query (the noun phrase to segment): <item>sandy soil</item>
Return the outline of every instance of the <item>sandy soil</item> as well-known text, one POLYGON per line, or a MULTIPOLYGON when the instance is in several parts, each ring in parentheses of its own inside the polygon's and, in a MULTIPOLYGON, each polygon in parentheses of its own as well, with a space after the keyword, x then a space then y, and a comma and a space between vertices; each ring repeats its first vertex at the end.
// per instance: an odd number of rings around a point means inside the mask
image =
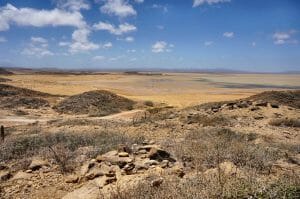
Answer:
POLYGON ((29 74, 20 74, 9 76, 12 81, 9 84, 53 94, 70 95, 78 94, 87 91, 99 89, 103 89, 111 91, 134 100, 151 100, 155 102, 164 103, 174 106, 181 107, 185 107, 201 103, 215 101, 236 99, 245 97, 267 90, 276 90, 300 88, 300 75, 268 74, 212 74, 190 73, 165 73, 161 75, 128 75, 120 73, 112 73, 104 75, 102 74, 94 75, 51 75, 29 74))

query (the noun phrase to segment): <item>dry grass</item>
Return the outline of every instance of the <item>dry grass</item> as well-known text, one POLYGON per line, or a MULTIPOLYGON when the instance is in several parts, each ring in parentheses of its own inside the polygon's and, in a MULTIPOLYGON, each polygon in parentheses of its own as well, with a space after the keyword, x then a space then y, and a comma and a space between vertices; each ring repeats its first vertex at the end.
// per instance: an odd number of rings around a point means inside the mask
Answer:
POLYGON ((223 115, 211 115, 197 114, 195 115, 191 115, 184 119, 184 122, 188 123, 186 124, 191 124, 196 123, 205 127, 208 126, 227 126, 231 124, 231 119, 223 115))
POLYGON ((187 164, 200 171, 204 171, 211 168, 216 168, 221 163, 227 161, 233 162, 236 166, 262 173, 268 173, 270 170, 271 163, 285 156, 278 148, 258 145, 253 144, 257 136, 256 134, 240 134, 226 128, 213 128, 211 129, 194 131, 188 134, 183 141, 175 145, 173 149, 178 157, 187 164))
POLYGON ((12 160, 16 160, 26 158, 31 158, 32 156, 39 155, 45 151, 49 151, 49 147, 55 150, 63 147, 66 150, 73 152, 79 148, 89 146, 94 147, 95 151, 95 155, 106 152, 115 148, 122 143, 128 143, 141 142, 138 137, 137 139, 119 133, 108 131, 104 132, 86 133, 87 134, 67 133, 43 134, 36 134, 13 137, 8 138, 1 146, 0 162, 4 162, 12 160))
POLYGON ((300 192, 300 179, 296 176, 281 176, 279 179, 271 181, 265 180, 261 181, 254 179, 250 176, 249 178, 239 178, 232 176, 227 177, 221 187, 217 176, 215 176, 208 178, 203 175, 199 174, 185 180, 181 180, 177 178, 170 178, 166 177, 162 185, 158 187, 152 187, 148 181, 141 182, 138 186, 131 189, 119 191, 117 188, 110 197, 110 199, 160 199, 164 198, 173 199, 197 199, 220 198, 224 199, 235 198, 279 198, 294 199, 298 197, 300 192))
POLYGON ((287 118, 280 118, 278 119, 274 119, 270 120, 269 124, 273 126, 280 126, 295 127, 300 127, 300 121, 299 119, 287 118))

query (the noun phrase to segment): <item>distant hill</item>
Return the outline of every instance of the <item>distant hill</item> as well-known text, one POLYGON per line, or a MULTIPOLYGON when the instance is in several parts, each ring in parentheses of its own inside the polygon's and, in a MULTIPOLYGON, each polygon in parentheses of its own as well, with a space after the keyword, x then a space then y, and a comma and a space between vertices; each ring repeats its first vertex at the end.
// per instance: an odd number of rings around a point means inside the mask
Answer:
POLYGON ((0 75, 10 75, 15 74, 3 68, 0 68, 0 75))

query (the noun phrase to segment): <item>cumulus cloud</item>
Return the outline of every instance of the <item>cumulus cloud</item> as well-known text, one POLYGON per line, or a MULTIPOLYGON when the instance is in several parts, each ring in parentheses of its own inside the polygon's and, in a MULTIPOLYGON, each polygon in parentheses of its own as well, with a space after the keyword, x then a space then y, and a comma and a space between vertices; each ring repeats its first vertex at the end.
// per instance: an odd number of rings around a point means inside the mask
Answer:
POLYGON ((223 35, 224 37, 229 38, 233 38, 234 36, 234 32, 224 32, 223 35))
POLYGON ((49 50, 48 47, 48 40, 44 38, 40 37, 31 37, 30 42, 28 45, 21 53, 28 56, 32 56, 41 57, 54 55, 54 53, 49 50))
POLYGON ((297 44, 298 42, 297 40, 292 38, 292 36, 297 32, 294 30, 289 30, 291 31, 283 32, 275 32, 273 35, 274 44, 278 45, 289 44, 297 44))
POLYGON ((123 35, 121 34, 132 32, 137 30, 137 28, 133 25, 127 23, 121 24, 117 27, 115 25, 108 23, 104 22, 100 22, 98 23, 93 25, 93 28, 97 30, 104 30, 110 32, 111 34, 118 35, 123 35))
POLYGON ((0 36, 0 43, 6 42, 7 41, 5 37, 0 36))
POLYGON ((121 38, 117 38, 117 40, 128 42, 134 42, 135 38, 134 40, 134 37, 128 36, 129 37, 121 38))
POLYGON ((194 0, 193 5, 193 7, 197 7, 202 5, 204 4, 208 4, 210 5, 220 3, 230 2, 232 0, 194 0))
POLYGON ((105 1, 104 5, 100 7, 100 11, 103 13, 111 15, 114 15, 120 17, 126 17, 134 15, 138 14, 137 13, 133 7, 127 2, 129 1, 123 0, 105 0, 105 1))
POLYGON ((85 28, 78 29, 73 32, 72 37, 73 42, 70 45, 70 49, 68 50, 72 53, 75 53, 83 51, 95 50, 100 48, 100 45, 94 43, 89 41, 88 38, 91 32, 88 28, 85 27, 85 28))
POLYGON ((95 61, 101 61, 105 60, 105 57, 100 55, 96 56, 94 56, 93 59, 95 61))
POLYGON ((157 53, 169 52, 173 49, 170 48, 174 48, 174 45, 172 44, 168 44, 167 42, 163 41, 158 41, 152 45, 152 52, 157 53))
POLYGON ((56 0, 56 3, 59 8, 64 9, 75 11, 78 11, 82 9, 87 10, 91 9, 90 8, 90 4, 85 0, 56 0))
POLYGON ((15 24, 21 26, 32 26, 36 27, 55 26, 63 26, 82 27, 86 25, 85 21, 83 20, 83 16, 78 12, 70 12, 63 10, 58 9, 48 10, 40 10, 29 8, 21 8, 19 9, 8 3, 5 7, 0 7, 0 31, 4 31, 9 30, 11 24, 15 24))
POLYGON ((68 46, 72 43, 68 42, 66 42, 62 41, 61 43, 60 41, 58 45, 62 47, 67 46, 68 46))

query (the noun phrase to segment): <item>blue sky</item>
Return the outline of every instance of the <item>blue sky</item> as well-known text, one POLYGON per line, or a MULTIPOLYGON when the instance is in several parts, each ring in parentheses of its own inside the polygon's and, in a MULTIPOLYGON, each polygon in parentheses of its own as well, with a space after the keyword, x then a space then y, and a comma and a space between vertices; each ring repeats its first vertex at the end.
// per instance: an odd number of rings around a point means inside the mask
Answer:
POLYGON ((188 69, 210 69, 217 68, 252 71, 267 71, 271 72, 300 70, 300 0, 294 0, 21 0, 0 0, 0 65, 6 65, 32 67, 52 67, 70 69, 123 69, 132 68, 145 70, 154 68, 187 70, 188 69))

